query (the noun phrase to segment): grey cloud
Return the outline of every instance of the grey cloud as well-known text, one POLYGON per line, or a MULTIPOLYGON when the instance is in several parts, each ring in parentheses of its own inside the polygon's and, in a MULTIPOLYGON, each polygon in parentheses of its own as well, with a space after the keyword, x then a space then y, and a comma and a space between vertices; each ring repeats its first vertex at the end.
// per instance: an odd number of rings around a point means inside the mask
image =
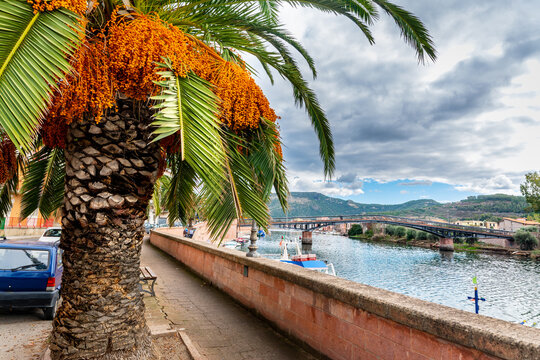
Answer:
POLYGON ((428 180, 423 180, 425 181, 418 181, 404 182, 398 184, 401 186, 430 186, 434 183, 433 182, 428 180))
MULTIPOLYGON (((425 178, 445 178, 454 183, 485 183, 499 175, 500 170, 493 167, 492 160, 521 150, 521 146, 507 142, 516 125, 538 125, 539 121, 529 114, 515 115, 482 123, 475 121, 479 114, 506 109, 500 94, 514 79, 525 71, 527 60, 537 57, 540 52, 540 22, 528 14, 539 13, 540 7, 523 0, 513 2, 510 9, 503 0, 459 1, 405 0, 399 3, 417 14, 431 31, 440 50, 441 62, 455 54, 442 50, 455 48, 468 52, 454 67, 428 81, 425 76, 433 66, 417 66, 412 50, 403 45, 393 24, 386 18, 374 30, 379 45, 370 48, 361 38, 360 32, 345 21, 330 16, 324 17, 324 27, 316 22, 307 26, 305 34, 296 34, 315 58, 320 77, 312 83, 331 122, 336 146, 338 183, 329 186, 353 186, 355 178, 374 177, 397 179, 420 177, 425 178), (476 154, 484 161, 471 161, 470 154, 476 154), (501 51, 487 51, 497 46, 501 51)), ((285 147, 284 152, 288 168, 300 172, 322 173, 322 164, 318 154, 318 143, 304 110, 294 109, 290 87, 280 80, 273 88, 263 79, 262 85, 281 118, 280 124, 285 147)), ((522 174, 507 174, 514 187, 522 174)))
POLYGON ((356 174, 354 173, 348 173, 341 176, 337 179, 338 182, 347 183, 352 183, 354 182, 356 178, 356 174))

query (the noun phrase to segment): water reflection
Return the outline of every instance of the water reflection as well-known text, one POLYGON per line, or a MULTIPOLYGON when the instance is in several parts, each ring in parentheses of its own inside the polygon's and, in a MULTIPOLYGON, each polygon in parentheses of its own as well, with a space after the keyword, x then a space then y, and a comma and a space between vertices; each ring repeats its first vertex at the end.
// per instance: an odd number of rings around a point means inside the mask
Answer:
POLYGON ((450 251, 440 251, 441 260, 446 261, 452 261, 454 257, 454 252, 450 251))
POLYGON ((312 253, 313 249, 313 248, 312 244, 302 244, 301 249, 303 254, 312 253))
MULTIPOLYGON (((320 234, 313 234, 313 244, 301 246, 304 253, 316 253, 317 257, 333 263, 339 276, 351 280, 464 310, 474 312, 474 304, 466 298, 474 295, 474 288, 471 281, 474 276, 478 277, 480 296, 488 300, 481 304, 480 313, 486 315, 519 323, 526 320, 526 324, 540 323, 540 287, 538 286, 540 278, 540 262, 531 260, 494 255, 467 253, 440 252, 435 250, 411 247, 405 245, 374 243, 355 240, 345 237, 320 234)), ((259 253, 279 255, 279 241, 298 240, 299 233, 295 232, 274 230, 271 235, 259 240, 259 253)), ((288 244, 289 253, 295 254, 295 246, 292 242, 288 244)))

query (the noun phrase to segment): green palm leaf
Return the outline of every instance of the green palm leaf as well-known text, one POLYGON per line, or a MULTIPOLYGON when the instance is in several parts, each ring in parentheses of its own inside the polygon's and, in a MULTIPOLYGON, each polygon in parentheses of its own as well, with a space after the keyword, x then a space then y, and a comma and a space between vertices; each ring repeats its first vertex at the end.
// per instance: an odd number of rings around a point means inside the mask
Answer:
POLYGON ((167 58, 165 64, 158 64, 167 70, 159 73, 165 80, 157 83, 162 89, 162 93, 152 98, 157 104, 153 107, 159 111, 155 114, 152 125, 156 127, 154 132, 156 136, 155 141, 180 131, 181 160, 185 160, 196 173, 216 194, 220 194, 226 175, 224 171, 225 165, 225 153, 222 146, 219 126, 217 98, 211 90, 210 84, 192 73, 185 78, 179 78, 175 76, 170 62, 167 58))
POLYGON ((197 175, 192 167, 186 161, 182 161, 179 155, 175 154, 168 157, 169 167, 171 174, 169 183, 165 185, 165 190, 163 196, 163 204, 169 213, 168 220, 171 225, 177 220, 181 220, 183 224, 187 224, 190 217, 194 216, 196 204, 196 190, 198 183, 197 175))
POLYGON ((218 196, 210 191, 203 185, 201 193, 201 205, 203 214, 207 220, 210 232, 215 239, 222 239, 234 220, 243 217, 249 217, 255 220, 258 225, 267 230, 269 219, 269 212, 264 191, 264 186, 260 183, 254 168, 250 163, 247 156, 238 150, 239 147, 249 149, 249 144, 225 129, 223 141, 226 147, 228 156, 227 165, 229 176, 225 185, 223 193, 218 196))
POLYGON ((257 131, 254 138, 250 143, 248 160, 254 169, 258 177, 258 182, 263 185, 263 191, 264 197, 267 201, 273 186, 284 212, 287 212, 288 207, 287 200, 289 193, 285 167, 281 156, 278 152, 277 147, 280 146, 280 137, 275 124, 263 118, 261 125, 257 131))
POLYGON ((44 219, 46 219, 63 204, 64 188, 65 166, 64 154, 62 149, 51 149, 47 147, 43 147, 30 158, 24 172, 24 180, 21 191, 22 195, 22 202, 21 217, 25 218, 31 215, 35 210, 39 210, 44 219))
POLYGON ((64 197, 65 162, 64 153, 63 149, 56 148, 52 152, 51 156, 47 165, 46 175, 41 198, 39 204, 39 211, 44 219, 48 219, 48 217, 62 206, 64 197))
POLYGON ((384 0, 372 0, 378 5, 390 16, 394 19, 395 22, 401 30, 401 34, 407 44, 415 48, 419 62, 424 62, 426 54, 431 60, 436 60, 436 53, 432 39, 427 29, 423 24, 418 17, 399 6, 384 0))
POLYGON ((153 207, 154 207, 155 215, 158 216, 162 213, 165 201, 165 192, 169 189, 171 180, 170 176, 164 174, 158 179, 156 181, 154 188, 152 199, 153 207))
POLYGON ((79 41, 80 32, 78 22, 78 17, 73 13, 64 9, 34 14, 32 6, 23 0, 1 0, 0 5, 0 124, 13 142, 19 149, 28 147, 38 125, 39 120, 43 115, 50 100, 50 95, 56 86, 57 81, 63 77, 71 68, 67 59, 71 56, 79 41))

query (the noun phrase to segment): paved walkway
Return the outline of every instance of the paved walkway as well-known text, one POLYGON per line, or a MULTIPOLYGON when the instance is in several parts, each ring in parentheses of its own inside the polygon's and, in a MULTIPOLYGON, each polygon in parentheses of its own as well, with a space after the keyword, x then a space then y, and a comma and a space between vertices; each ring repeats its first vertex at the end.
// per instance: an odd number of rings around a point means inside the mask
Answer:
POLYGON ((151 267, 158 277, 156 284, 157 301, 174 328, 184 329, 187 334, 199 352, 210 360, 238 360, 242 359, 259 360, 285 360, 318 359, 276 333, 265 321, 258 318, 235 302, 228 296, 216 289, 185 269, 181 264, 167 254, 156 248, 146 240, 143 247, 142 256, 142 264, 151 267))

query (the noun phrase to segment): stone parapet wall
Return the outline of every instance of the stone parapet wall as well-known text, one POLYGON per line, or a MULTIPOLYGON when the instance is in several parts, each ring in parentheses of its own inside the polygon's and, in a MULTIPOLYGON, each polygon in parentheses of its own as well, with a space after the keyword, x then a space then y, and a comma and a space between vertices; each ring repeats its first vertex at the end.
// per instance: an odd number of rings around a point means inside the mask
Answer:
POLYGON ((459 310, 395 293, 268 259, 247 258, 244 253, 235 250, 218 248, 208 243, 188 239, 154 230, 151 235, 151 243, 174 257, 198 274, 247 307, 254 310, 282 331, 332 359, 417 359, 426 360, 459 359, 463 360, 474 359, 488 360, 501 359, 540 359, 540 330, 459 310))

